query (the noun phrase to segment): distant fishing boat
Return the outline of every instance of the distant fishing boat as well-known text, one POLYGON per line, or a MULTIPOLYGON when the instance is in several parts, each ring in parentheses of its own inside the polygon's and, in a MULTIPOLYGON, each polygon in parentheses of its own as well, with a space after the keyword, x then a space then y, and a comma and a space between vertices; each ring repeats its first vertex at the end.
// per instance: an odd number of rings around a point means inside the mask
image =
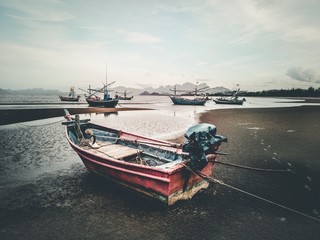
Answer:
POLYGON ((74 90, 74 89, 73 85, 72 87, 70 87, 69 95, 67 96, 63 96, 59 95, 60 100, 63 101, 78 102, 80 98, 80 95, 75 96, 77 95, 76 94, 74 90))
POLYGON ((246 100, 245 98, 241 99, 239 99, 237 95, 240 90, 240 87, 238 90, 234 91, 233 95, 231 96, 222 97, 214 99, 212 100, 217 104, 229 104, 238 105, 242 105, 246 100))
POLYGON ((119 99, 111 97, 108 90, 108 86, 109 86, 115 82, 115 81, 109 84, 107 82, 107 73, 106 76, 106 83, 103 88, 96 90, 98 89, 91 89, 89 85, 89 88, 87 92, 90 94, 87 97, 86 95, 86 100, 89 105, 89 106, 96 107, 114 108, 118 103, 119 99), (100 93, 102 92, 103 94, 103 99, 102 99, 95 94, 100 93))
POLYGON ((196 98, 190 99, 179 96, 169 96, 173 103, 177 105, 200 105, 204 106, 207 101, 207 99, 205 98, 196 98))
POLYGON ((117 92, 116 93, 115 98, 116 98, 120 100, 130 100, 134 97, 132 96, 128 97, 127 94, 129 94, 132 92, 127 93, 126 89, 123 93, 117 92))
POLYGON ((107 91, 105 91, 103 99, 95 97, 90 96, 86 97, 86 100, 89 105, 89 106, 93 107, 97 107, 114 108, 118 103, 119 99, 117 99, 111 98, 107 91))
POLYGON ((172 101, 175 105, 205 105, 205 103, 210 99, 207 97, 197 97, 199 91, 200 92, 204 91, 209 87, 200 88, 202 89, 197 89, 197 84, 194 91, 181 90, 177 90, 175 85, 174 90, 169 89, 174 92, 174 94, 173 96, 169 96, 172 101), (187 98, 180 95, 179 97, 176 93, 178 92, 182 92, 188 95, 194 95, 194 97, 192 98, 187 98))
POLYGON ((234 96, 230 97, 222 97, 214 99, 212 100, 217 104, 229 104, 238 105, 242 105, 246 100, 245 98, 241 99, 238 99, 238 97, 233 97, 234 96))
POLYGON ((168 141, 158 140, 111 128, 91 123, 89 119, 84 120, 80 120, 78 114, 73 119, 65 109, 67 121, 63 123, 67 140, 72 148, 79 156, 88 170, 113 181, 125 187, 152 198, 159 200, 167 205, 171 205, 180 200, 186 200, 192 198, 199 190, 207 188, 209 183, 201 176, 212 177, 217 151, 222 141, 226 141, 225 137, 216 134, 216 126, 209 124, 200 124, 189 128, 185 135, 188 141, 186 144, 182 145, 169 142, 168 141))

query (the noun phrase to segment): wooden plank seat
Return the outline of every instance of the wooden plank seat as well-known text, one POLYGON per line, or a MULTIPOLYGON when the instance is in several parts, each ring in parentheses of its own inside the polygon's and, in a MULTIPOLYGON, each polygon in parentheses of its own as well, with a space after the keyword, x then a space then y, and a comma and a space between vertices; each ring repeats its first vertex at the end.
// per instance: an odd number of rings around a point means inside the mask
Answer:
POLYGON ((122 159, 130 156, 135 155, 142 152, 141 150, 136 149, 118 144, 112 144, 108 145, 102 146, 98 149, 91 149, 98 155, 106 155, 116 159, 122 159))

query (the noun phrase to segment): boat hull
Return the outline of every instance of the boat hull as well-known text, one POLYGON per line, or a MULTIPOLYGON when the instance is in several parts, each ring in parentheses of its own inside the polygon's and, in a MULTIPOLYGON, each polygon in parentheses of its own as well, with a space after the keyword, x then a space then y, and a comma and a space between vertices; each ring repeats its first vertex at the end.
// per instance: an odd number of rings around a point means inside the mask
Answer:
POLYGON ((212 100, 217 104, 222 104, 237 105, 242 105, 244 101, 240 100, 235 101, 233 100, 220 100, 214 99, 216 100, 212 100))
POLYGON ((96 107, 97 107, 114 108, 118 103, 119 100, 118 99, 104 100, 100 100, 90 99, 86 98, 86 100, 89 105, 89 106, 96 107))
POLYGON ((119 97, 116 99, 123 100, 130 100, 134 97, 132 96, 130 97, 119 97))
MULTIPOLYGON (((208 187, 209 183, 200 177, 192 173, 188 180, 184 177, 185 169, 183 165, 171 172, 152 171, 142 168, 138 169, 119 164, 103 163, 97 159, 93 159, 93 156, 90 156, 78 153, 87 169, 96 174, 132 190, 160 201, 167 205, 172 205, 180 200, 187 200, 191 198, 202 189, 206 189, 208 187), (186 181, 188 181, 186 189, 183 190, 186 181)), ((208 176, 212 176, 213 164, 211 161, 201 172, 208 176)))
POLYGON ((74 102, 78 102, 80 98, 80 96, 76 97, 72 98, 74 97, 69 97, 59 96, 60 100, 63 101, 74 102))
POLYGON ((205 105, 205 104, 207 100, 205 99, 189 99, 180 97, 176 97, 170 96, 170 98, 175 105, 201 105, 201 106, 205 105))
MULTIPOLYGON (((96 174, 104 177, 120 185, 133 190, 144 195, 158 200, 167 205, 172 205, 178 201, 190 199, 199 191, 208 187, 208 182, 201 177, 199 175, 189 171, 186 167, 187 162, 185 160, 174 162, 175 161, 159 166, 150 166, 133 163, 122 160, 115 159, 107 155, 101 155, 98 151, 87 150, 80 147, 72 141, 68 135, 68 128, 66 134, 69 144, 79 156, 87 169, 96 174)), ((168 144, 168 142, 164 141, 147 138, 121 131, 121 138, 131 139, 131 141, 144 141, 151 142, 155 144, 168 144)), ((210 162, 201 170, 201 173, 211 178, 214 168, 214 160, 217 155, 213 155, 210 162)), ((182 154, 181 149, 172 147, 162 147, 179 154, 182 154)), ((100 130, 105 127, 98 125, 100 130)), ((91 127, 95 126, 91 123, 91 127)))

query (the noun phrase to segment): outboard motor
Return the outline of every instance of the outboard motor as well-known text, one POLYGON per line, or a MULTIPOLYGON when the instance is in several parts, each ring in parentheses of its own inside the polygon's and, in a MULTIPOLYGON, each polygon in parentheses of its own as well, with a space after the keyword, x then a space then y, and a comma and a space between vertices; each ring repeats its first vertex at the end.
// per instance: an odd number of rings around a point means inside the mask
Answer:
POLYGON ((185 138, 187 139, 186 143, 182 146, 182 150, 189 153, 190 161, 190 166, 192 169, 199 170, 203 169, 208 163, 206 155, 210 154, 214 154, 218 149, 221 143, 222 142, 226 142, 227 138, 216 134, 216 126, 211 124, 203 123, 190 127, 185 134, 185 138))

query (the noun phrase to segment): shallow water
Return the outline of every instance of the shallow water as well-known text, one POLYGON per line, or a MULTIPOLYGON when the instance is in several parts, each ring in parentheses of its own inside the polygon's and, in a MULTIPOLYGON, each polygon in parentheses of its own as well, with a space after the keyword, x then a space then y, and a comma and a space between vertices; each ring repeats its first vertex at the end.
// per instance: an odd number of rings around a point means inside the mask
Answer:
POLYGON ((0 138, 1 153, 0 178, 0 184, 9 184, 18 181, 30 180, 46 172, 53 172, 60 169, 69 168, 72 163, 75 163, 75 155, 69 147, 65 138, 61 122, 44 126, 35 126, 31 127, 24 125, 17 125, 6 128, 1 128, 0 131, 2 138, 0 138))

